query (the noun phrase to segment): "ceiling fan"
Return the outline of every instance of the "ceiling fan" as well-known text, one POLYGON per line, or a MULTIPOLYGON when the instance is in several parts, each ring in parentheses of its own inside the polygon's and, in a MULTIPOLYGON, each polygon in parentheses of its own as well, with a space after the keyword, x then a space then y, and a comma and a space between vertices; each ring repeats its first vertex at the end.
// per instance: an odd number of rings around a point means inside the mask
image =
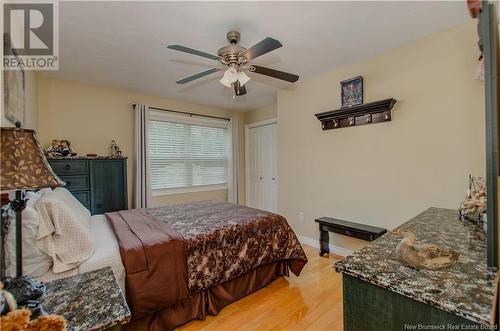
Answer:
MULTIPOLYGON (((168 48, 179 51, 215 60, 227 67, 222 78, 219 82, 223 85, 229 88, 233 87, 236 96, 246 95, 246 89, 245 85, 251 78, 244 72, 247 71, 275 78, 293 83, 299 79, 298 75, 293 74, 265 67, 254 65, 249 65, 249 61, 283 46, 279 41, 268 37, 248 49, 239 45, 240 37, 240 33, 236 31, 229 31, 226 36, 230 44, 219 49, 216 56, 205 52, 179 45, 169 45, 168 48)), ((184 84, 219 71, 223 70, 223 68, 212 68, 177 81, 176 84, 184 84)))

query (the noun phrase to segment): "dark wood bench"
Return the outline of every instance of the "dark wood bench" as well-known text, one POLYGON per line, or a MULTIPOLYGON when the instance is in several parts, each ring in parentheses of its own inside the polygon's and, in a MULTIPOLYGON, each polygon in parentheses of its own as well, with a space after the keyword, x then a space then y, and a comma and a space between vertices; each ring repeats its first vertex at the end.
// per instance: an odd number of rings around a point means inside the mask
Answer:
POLYGON ((329 253, 329 232, 331 232, 356 238, 369 241, 373 241, 388 231, 386 229, 377 227, 343 220, 327 217, 322 217, 315 220, 319 224, 320 238, 320 256, 326 253, 329 253))

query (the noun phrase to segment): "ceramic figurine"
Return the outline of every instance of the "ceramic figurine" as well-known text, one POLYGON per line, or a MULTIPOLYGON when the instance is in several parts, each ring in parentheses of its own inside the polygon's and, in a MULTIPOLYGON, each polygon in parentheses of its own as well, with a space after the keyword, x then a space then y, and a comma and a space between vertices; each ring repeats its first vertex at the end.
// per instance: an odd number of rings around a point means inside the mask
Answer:
POLYGON ((484 179, 477 177, 469 176, 469 186, 465 200, 461 204, 459 210, 461 215, 474 220, 480 218, 482 214, 486 212, 486 184, 484 179))
POLYGON ((435 270, 445 268, 455 263, 458 259, 459 253, 449 249, 432 244, 428 244, 416 245, 414 244, 416 237, 414 233, 410 231, 400 231, 403 238, 396 248, 397 257, 406 264, 413 268, 435 270))
POLYGON ((52 142, 51 146, 47 149, 45 151, 46 155, 50 157, 65 157, 74 156, 78 154, 73 150, 72 150, 70 142, 67 140, 61 140, 53 139, 52 142))
POLYGON ((114 139, 113 141, 112 139, 110 148, 111 150, 111 157, 116 158, 118 158, 122 156, 122 153, 119 147, 116 143, 114 139))

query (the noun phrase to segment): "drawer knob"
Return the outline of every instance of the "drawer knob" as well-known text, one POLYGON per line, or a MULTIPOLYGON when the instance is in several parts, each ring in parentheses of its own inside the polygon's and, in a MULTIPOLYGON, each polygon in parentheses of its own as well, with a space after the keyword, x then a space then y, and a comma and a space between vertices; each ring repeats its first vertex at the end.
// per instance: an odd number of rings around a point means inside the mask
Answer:
POLYGON ((66 181, 66 187, 72 186, 71 185, 71 181, 66 181))
POLYGON ((71 169, 71 165, 67 164, 64 168, 66 170, 70 170, 71 169))
POLYGON ((99 203, 97 204, 96 205, 97 208, 101 208, 104 206, 100 203, 99 203))

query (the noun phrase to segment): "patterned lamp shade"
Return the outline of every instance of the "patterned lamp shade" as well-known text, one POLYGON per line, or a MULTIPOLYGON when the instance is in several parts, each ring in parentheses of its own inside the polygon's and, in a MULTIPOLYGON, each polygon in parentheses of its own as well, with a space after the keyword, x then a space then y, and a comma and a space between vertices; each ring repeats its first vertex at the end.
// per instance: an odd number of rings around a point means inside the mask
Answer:
POLYGON ((0 152, 1 156, 0 163, 0 191, 4 191, 30 189, 37 189, 47 187, 55 187, 65 185, 55 174, 50 167, 40 146, 36 138, 34 130, 18 128, 7 128, 1 127, 1 139, 0 152))

